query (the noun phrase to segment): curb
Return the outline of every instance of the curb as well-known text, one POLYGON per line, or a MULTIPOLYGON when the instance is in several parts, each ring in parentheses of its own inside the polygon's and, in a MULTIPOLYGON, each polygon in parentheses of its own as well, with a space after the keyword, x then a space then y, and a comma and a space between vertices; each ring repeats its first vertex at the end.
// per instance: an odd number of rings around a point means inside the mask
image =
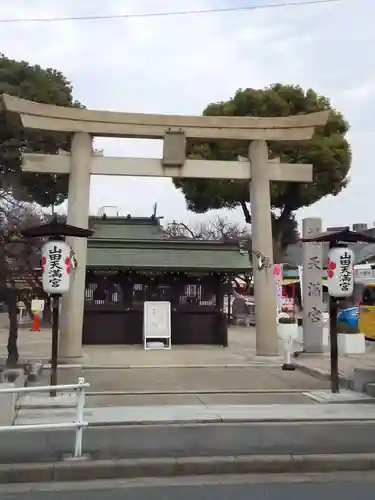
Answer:
POLYGON ((252 395, 295 394, 301 394, 307 390, 303 389, 298 389, 293 388, 289 389, 228 389, 224 390, 220 389, 200 389, 196 390, 192 389, 182 390, 152 390, 148 391, 146 390, 110 391, 85 391, 86 396, 110 396, 114 395, 123 396, 146 396, 150 395, 154 396, 165 395, 225 395, 229 394, 248 395, 252 395))
POLYGON ((260 417, 251 419, 243 417, 235 418, 216 416, 218 417, 214 417, 185 419, 177 420, 140 420, 119 421, 102 420, 92 421, 88 423, 88 428, 93 428, 134 427, 146 427, 185 426, 197 426, 224 424, 230 425, 253 424, 288 424, 292 425, 305 424, 315 424, 336 425, 345 423, 362 424, 375 423, 375 417, 346 417, 331 419, 326 417, 311 419, 313 418, 276 418, 278 417, 264 419, 260 417))
MULTIPOLYGON (((200 369, 204 370, 209 369, 249 369, 267 366, 265 367, 281 367, 283 361, 281 357, 280 360, 273 361, 255 360, 248 363, 234 364, 175 364, 166 364, 162 365, 156 364, 134 365, 93 365, 95 364, 70 365, 58 364, 58 370, 74 369, 78 369, 85 372, 107 370, 123 370, 170 369, 200 369)), ((43 370, 50 370, 52 366, 48 363, 44 363, 42 367, 43 370)))
MULTIPOLYGON (((317 368, 313 368, 305 365, 294 360, 294 364, 297 369, 303 373, 304 373, 320 380, 329 381, 330 379, 330 373, 324 370, 317 368)), ((345 376, 341 374, 339 374, 340 385, 345 388, 349 389, 353 389, 353 381, 345 376)))
MULTIPOLYGON (((85 371, 98 370, 124 370, 159 369, 210 369, 240 368, 248 368, 253 366, 245 363, 231 364, 232 363, 221 364, 186 364, 188 365, 180 364, 166 364, 162 365, 158 364, 140 364, 108 365, 102 364, 98 365, 81 363, 83 364, 72 364, 68 365, 62 364, 58 364, 58 369, 73 369, 71 368, 80 369, 85 371)), ((51 367, 50 363, 43 364, 43 369, 50 369, 51 367)), ((257 366, 265 363, 263 361, 252 362, 257 366)))
MULTIPOLYGON (((133 365, 82 365, 82 369, 86 371, 95 370, 131 370, 154 369, 229 369, 237 368, 240 369, 246 369, 261 366, 268 366, 267 361, 259 360, 255 360, 248 363, 241 363, 235 364, 231 363, 221 364, 167 364, 161 365, 157 364, 133 365)), ((276 361, 273 365, 278 366, 281 362, 276 361)))
POLYGON ((15 483, 34 483, 39 482, 68 481, 102 480, 111 479, 153 477, 171 477, 199 475, 239 474, 262 473, 317 473, 343 471, 366 471, 375 470, 375 454, 339 454, 333 455, 325 454, 323 455, 272 455, 250 456, 195 457, 175 458, 131 459, 94 461, 87 458, 75 459, 68 459, 62 462, 48 463, 6 464, 0 466, 0 484, 15 483))

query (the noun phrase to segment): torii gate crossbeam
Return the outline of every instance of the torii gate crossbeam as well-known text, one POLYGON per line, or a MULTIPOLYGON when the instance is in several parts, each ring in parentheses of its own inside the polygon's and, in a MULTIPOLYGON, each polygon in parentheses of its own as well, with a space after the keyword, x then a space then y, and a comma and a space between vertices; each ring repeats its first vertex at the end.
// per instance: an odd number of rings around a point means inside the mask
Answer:
MULTIPOLYGON (((251 169, 249 161, 226 161, 196 160, 186 159, 182 167, 165 167, 161 159, 145 158, 106 157, 94 154, 91 161, 90 175, 130 176, 149 177, 164 177, 210 179, 251 180, 251 169)), ((43 154, 23 154, 23 170, 27 172, 58 174, 70 174, 71 170, 70 154, 49 155, 43 154)), ((312 181, 312 165, 302 164, 281 163, 277 158, 268 161, 266 168, 268 177, 270 181, 307 183, 312 181)))

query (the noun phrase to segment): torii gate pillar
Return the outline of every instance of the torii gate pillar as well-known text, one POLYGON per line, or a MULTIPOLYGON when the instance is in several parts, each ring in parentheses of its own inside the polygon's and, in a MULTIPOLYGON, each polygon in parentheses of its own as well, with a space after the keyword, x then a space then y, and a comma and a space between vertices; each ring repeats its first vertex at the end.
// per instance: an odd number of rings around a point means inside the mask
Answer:
POLYGON ((276 327, 276 305, 275 282, 273 274, 273 249, 269 174, 266 167, 268 162, 268 149, 266 140, 255 140, 250 143, 249 150, 249 159, 251 167, 250 193, 252 222, 252 249, 268 259, 265 265, 260 269, 258 258, 253 253, 253 273, 255 294, 256 334, 256 349, 257 355, 263 356, 278 355, 278 341, 276 327))
MULTIPOLYGON (((78 264, 74 272, 69 293, 64 296, 62 302, 61 331, 58 352, 59 362, 74 362, 74 359, 81 358, 82 354, 82 331, 85 295, 87 248, 87 238, 68 238, 78 264)), ((72 138, 71 146, 67 224, 88 229, 90 190, 90 176, 92 157, 92 137, 87 133, 75 133, 72 138)))

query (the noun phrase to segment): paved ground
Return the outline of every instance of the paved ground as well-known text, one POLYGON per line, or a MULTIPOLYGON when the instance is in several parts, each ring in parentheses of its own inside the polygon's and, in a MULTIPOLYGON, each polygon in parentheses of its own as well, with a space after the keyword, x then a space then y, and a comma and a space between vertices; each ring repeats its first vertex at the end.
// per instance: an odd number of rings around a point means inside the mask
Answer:
POLYGON ((24 486, 10 486, 0 487, 1 500, 64 500, 68 498, 72 500, 101 500, 105 498, 112 500, 189 500, 193 498, 197 500, 226 500, 230 498, 234 500, 248 500, 252 498, 258 500, 314 500, 318 498, 326 498, 332 500, 351 500, 356 497, 365 500, 370 500, 374 499, 375 478, 373 474, 348 474, 310 475, 286 476, 282 475, 260 476, 197 477, 193 478, 132 481, 116 481, 80 483, 67 485, 63 484, 24 486))
MULTIPOLYGON (((98 393, 107 392, 105 396, 96 394, 88 398, 88 406, 128 406, 170 404, 235 404, 306 403, 310 402, 302 395, 302 391, 328 388, 328 382, 322 381, 298 371, 288 372, 281 371, 282 357, 266 358, 256 358, 255 353, 255 330, 250 328, 233 327, 229 333, 229 348, 210 346, 178 346, 169 351, 144 351, 141 347, 121 346, 88 346, 84 348, 84 370, 71 368, 59 370, 58 384, 76 383, 78 376, 84 376, 91 386, 90 392, 98 393), (235 394, 239 391, 247 392, 254 391, 289 391, 300 390, 300 394, 278 395, 267 394, 263 395, 235 394), (216 391, 222 391, 221 396, 207 394, 216 391)), ((19 331, 19 347, 21 359, 29 359, 48 360, 51 340, 49 331, 31 332, 27 327, 19 331)), ((49 370, 45 369, 38 383, 42 385, 49 385, 49 370)), ((0 346, 6 347, 7 332, 3 328, 0 332, 0 346)))
MULTIPOLYGON (((240 365, 255 360, 255 332, 253 328, 231 327, 229 334, 229 347, 225 348, 218 346, 175 346, 170 350, 146 351, 140 346, 84 346, 83 351, 83 364, 91 366, 109 367, 144 366, 181 366, 214 365, 218 366, 231 365, 240 365)), ((29 359, 48 360, 51 352, 51 333, 50 329, 44 329, 40 332, 31 332, 29 328, 21 328, 19 332, 19 350, 21 359, 29 359)), ((4 315, 0 316, 0 356, 6 354, 7 337, 8 333, 5 325, 7 321, 4 315)), ((280 351, 282 354, 282 348, 280 344, 280 351)), ((280 363, 281 358, 277 361, 280 363)))
MULTIPOLYGON (((293 372, 282 371, 280 367, 266 366, 225 368, 221 367, 195 368, 157 368, 84 370, 82 374, 90 385, 85 406, 90 407, 151 406, 168 405, 220 405, 311 404, 315 401, 302 394, 306 391, 328 388, 328 382, 313 377, 297 370, 293 372)), ((77 375, 75 370, 70 371, 65 369, 60 372, 58 383, 76 383, 77 375)), ((37 384, 49 385, 49 375, 46 371, 37 384)), ((20 398, 19 403, 25 407, 30 399, 35 400, 35 396, 29 397, 25 395, 20 398)))
MULTIPOLYGON (((375 369, 375 342, 367 342, 366 350, 367 348, 367 353, 362 355, 340 356, 339 359, 339 370, 340 376, 348 380, 351 380, 353 371, 356 368, 368 368, 375 369)), ((330 355, 327 350, 324 354, 303 354, 294 360, 296 364, 308 369, 312 372, 328 377, 330 372, 330 355)))
POLYGON ((90 408, 95 407, 111 406, 132 407, 137 406, 182 405, 254 405, 277 404, 313 404, 314 401, 301 393, 281 393, 266 393, 234 394, 229 393, 217 394, 181 394, 157 395, 153 394, 147 395, 126 395, 88 396, 86 406, 90 408))
MULTIPOLYGON (((230 424, 178 425, 112 427, 100 427, 85 429, 83 435, 83 452, 91 454, 94 459, 138 458, 204 456, 215 456, 295 454, 344 453, 372 453, 374 449, 375 435, 375 427, 373 422, 363 423, 318 423, 264 423, 230 424)), ((74 446, 74 431, 35 431, 33 432, 1 433, 0 463, 35 462, 60 460, 64 454, 71 454, 74 446)))
MULTIPOLYGON (((108 407, 88 408, 84 409, 84 418, 90 426, 106 425, 147 425, 201 423, 223 422, 227 423, 250 422, 324 422, 333 421, 337 422, 346 421, 375 421, 375 404, 372 398, 368 403, 358 404, 296 404, 240 405, 174 405, 129 407, 108 407)), ((40 424, 73 422, 76 418, 76 408, 59 408, 27 409, 23 408, 19 410, 15 420, 16 425, 27 424, 40 424)))
MULTIPOLYGON (((149 368, 105 369, 90 369, 84 370, 80 373, 90 385, 89 392, 101 392, 106 391, 117 392, 187 392, 197 393, 219 390, 223 392, 261 390, 278 390, 297 389, 302 390, 322 388, 328 387, 328 382, 316 379, 297 370, 293 372, 283 371, 280 366, 258 365, 260 366, 234 367, 216 367, 196 368, 192 367, 170 368, 153 367, 149 368)), ((63 383, 76 382, 78 374, 74 369, 70 371, 66 369, 60 371, 59 379, 63 383)), ((48 384, 50 374, 46 370, 40 381, 41 385, 48 384)))
MULTIPOLYGON (((282 348, 280 344, 280 358, 256 358, 255 345, 255 332, 254 328, 229 327, 229 348, 206 346, 183 346, 173 347, 171 351, 144 351, 141 347, 123 346, 86 346, 83 350, 83 364, 91 368, 106 367, 108 372, 93 370, 89 376, 87 370, 85 376, 92 380, 93 385, 99 388, 92 390, 120 391, 135 390, 140 387, 144 390, 161 390, 182 389, 186 387, 197 387, 196 377, 189 371, 165 375, 168 371, 160 372, 160 377, 146 370, 132 375, 128 372, 118 371, 115 375, 108 369, 118 367, 169 367, 191 368, 201 366, 232 369, 232 374, 237 370, 240 375, 233 377, 229 371, 220 376, 213 371, 200 378, 199 384, 203 389, 217 387, 229 390, 245 387, 249 389, 254 388, 274 389, 285 386, 290 380, 293 388, 305 388, 307 383, 311 384, 311 388, 317 388, 312 378, 301 379, 295 374, 282 382, 279 377, 275 377, 276 369, 282 362, 282 348), (239 370, 248 365, 249 371, 245 374, 239 370), (275 367, 274 371, 267 371, 265 367, 275 367), (298 384, 293 383, 298 377, 298 384), (236 383, 232 385, 235 377, 236 383), (213 383, 214 378, 218 381, 213 383)), ((48 361, 50 355, 51 337, 50 331, 32 332, 26 326, 19 331, 19 347, 21 359, 48 361)), ((341 356, 339 363, 341 374, 349 379, 355 366, 375 366, 375 344, 370 344, 366 354, 358 356, 341 356)), ((298 364, 327 375, 329 371, 329 355, 327 351, 322 355, 303 355, 296 360, 298 364)), ((0 358, 6 354, 7 330, 7 316, 0 313, 0 358)))

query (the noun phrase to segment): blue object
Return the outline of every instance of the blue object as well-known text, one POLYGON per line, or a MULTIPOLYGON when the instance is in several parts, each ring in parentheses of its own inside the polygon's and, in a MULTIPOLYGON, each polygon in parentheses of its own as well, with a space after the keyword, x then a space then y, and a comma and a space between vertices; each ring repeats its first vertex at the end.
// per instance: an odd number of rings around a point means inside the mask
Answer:
POLYGON ((358 325, 359 310, 358 306, 354 306, 356 307, 351 307, 343 310, 339 312, 338 317, 338 321, 341 323, 345 323, 352 327, 357 327, 358 325))

